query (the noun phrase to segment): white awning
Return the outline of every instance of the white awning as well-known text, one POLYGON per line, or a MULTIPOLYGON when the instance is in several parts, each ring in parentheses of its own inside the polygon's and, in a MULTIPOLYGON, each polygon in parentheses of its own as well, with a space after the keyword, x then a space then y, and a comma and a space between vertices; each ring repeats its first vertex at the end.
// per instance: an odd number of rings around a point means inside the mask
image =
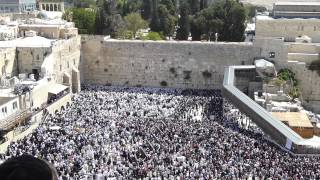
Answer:
POLYGON ((54 85, 50 85, 50 90, 47 92, 53 94, 57 94, 67 89, 68 87, 69 86, 65 86, 60 84, 52 84, 54 85))

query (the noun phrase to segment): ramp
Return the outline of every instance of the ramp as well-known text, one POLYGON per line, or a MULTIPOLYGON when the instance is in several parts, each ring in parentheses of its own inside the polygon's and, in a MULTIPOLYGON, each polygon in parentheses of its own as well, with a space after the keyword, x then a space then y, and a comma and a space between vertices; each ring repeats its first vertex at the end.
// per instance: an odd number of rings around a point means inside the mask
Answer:
POLYGON ((237 82, 236 71, 255 70, 255 66, 230 66, 225 68, 225 71, 222 92, 223 96, 227 98, 243 112, 247 114, 260 128, 276 142, 280 145, 293 152, 297 154, 320 154, 320 139, 304 139, 290 128, 274 117, 267 111, 262 107, 255 102, 236 87, 237 82))

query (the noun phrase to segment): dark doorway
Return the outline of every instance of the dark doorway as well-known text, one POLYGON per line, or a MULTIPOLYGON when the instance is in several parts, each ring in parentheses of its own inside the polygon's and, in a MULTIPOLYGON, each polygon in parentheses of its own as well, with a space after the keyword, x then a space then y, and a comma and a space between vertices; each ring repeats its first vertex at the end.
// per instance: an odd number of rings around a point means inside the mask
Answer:
POLYGON ((38 69, 32 69, 32 74, 34 74, 34 77, 37 82, 39 79, 39 74, 38 69))

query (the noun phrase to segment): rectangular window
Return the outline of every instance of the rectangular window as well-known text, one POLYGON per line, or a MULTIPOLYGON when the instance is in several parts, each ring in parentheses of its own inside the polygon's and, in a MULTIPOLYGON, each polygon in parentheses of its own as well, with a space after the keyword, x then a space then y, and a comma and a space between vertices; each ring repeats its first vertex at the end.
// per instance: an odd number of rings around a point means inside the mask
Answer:
POLYGON ((17 109, 17 102, 14 102, 13 105, 13 110, 17 109))

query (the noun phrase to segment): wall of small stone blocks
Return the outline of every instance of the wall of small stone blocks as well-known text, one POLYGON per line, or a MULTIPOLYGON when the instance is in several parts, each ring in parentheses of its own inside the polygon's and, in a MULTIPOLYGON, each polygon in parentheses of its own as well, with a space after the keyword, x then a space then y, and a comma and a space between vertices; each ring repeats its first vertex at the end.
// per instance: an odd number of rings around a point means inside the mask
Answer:
POLYGON ((108 40, 104 41, 102 36, 85 36, 82 40, 82 81, 88 83, 110 85, 145 86, 156 87, 167 87, 204 89, 211 88, 221 88, 225 66, 231 65, 252 64, 255 57, 259 56, 260 50, 254 47, 252 43, 225 43, 221 42, 217 43, 194 42, 156 41, 137 41, 115 40, 108 40))

